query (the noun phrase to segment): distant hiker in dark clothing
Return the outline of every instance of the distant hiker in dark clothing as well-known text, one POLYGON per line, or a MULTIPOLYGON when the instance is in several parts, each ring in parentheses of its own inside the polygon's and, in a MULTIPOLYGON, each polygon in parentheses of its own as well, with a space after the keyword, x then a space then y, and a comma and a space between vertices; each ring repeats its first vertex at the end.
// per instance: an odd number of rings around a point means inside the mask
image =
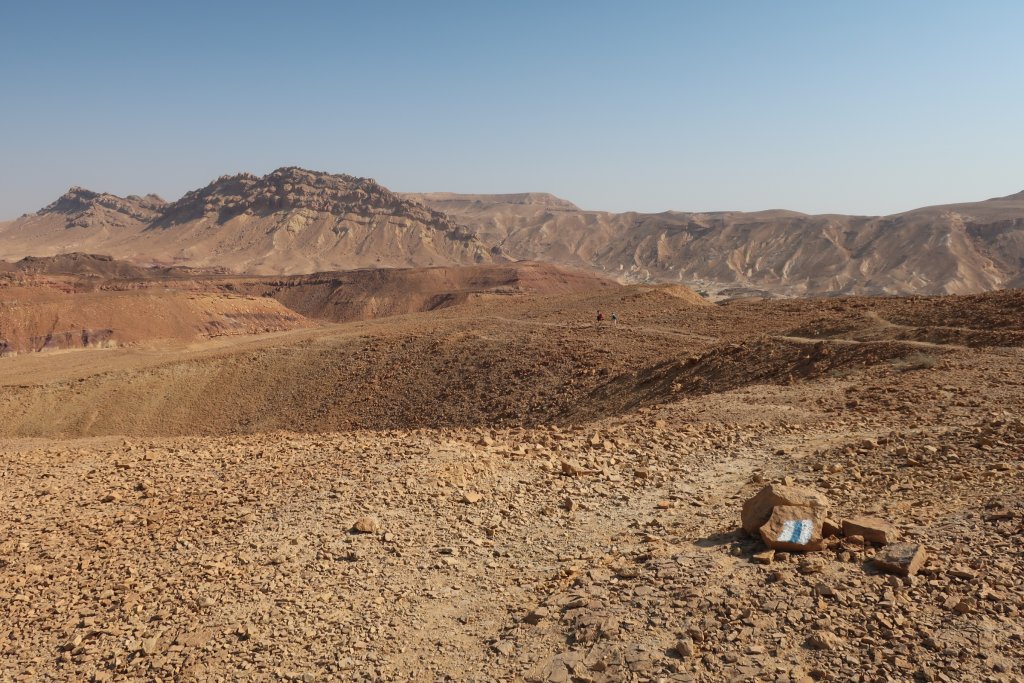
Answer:
POLYGON ((604 315, 602 311, 598 310, 596 316, 597 323, 600 324, 604 319, 604 315))
POLYGON ((617 313, 612 311, 611 316, 611 320, 613 325, 617 325, 617 313))

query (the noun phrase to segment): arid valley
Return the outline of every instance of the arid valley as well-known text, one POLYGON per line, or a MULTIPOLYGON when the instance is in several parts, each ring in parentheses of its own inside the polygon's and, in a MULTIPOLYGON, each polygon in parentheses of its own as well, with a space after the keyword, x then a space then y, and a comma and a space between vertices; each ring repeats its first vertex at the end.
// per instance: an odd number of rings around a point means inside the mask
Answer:
MULTIPOLYGON (((284 168, 270 176, 223 179, 174 203, 74 190, 44 210, 0 226, 0 475, 0 679, 16 681, 518 681, 564 683, 631 681, 1012 681, 1024 678, 1024 293, 1007 245, 1020 244, 1024 199, 1008 198, 906 228, 953 238, 927 239, 935 272, 916 281, 879 266, 877 281, 807 260, 785 238, 757 273, 745 267, 696 271, 686 240, 727 241, 754 228, 688 218, 691 234, 671 249, 641 220, 638 243, 653 239, 661 270, 639 273, 648 256, 637 246, 631 275, 614 278, 618 255, 567 236, 572 209, 544 196, 455 199, 398 196, 368 180, 284 168), (559 237, 576 248, 536 246, 559 237)), ((759 217, 758 234, 792 235, 792 218, 777 229, 759 217)), ((831 228, 807 216, 805 229, 827 235, 831 228)), ((862 245, 863 275, 878 248, 862 245)))

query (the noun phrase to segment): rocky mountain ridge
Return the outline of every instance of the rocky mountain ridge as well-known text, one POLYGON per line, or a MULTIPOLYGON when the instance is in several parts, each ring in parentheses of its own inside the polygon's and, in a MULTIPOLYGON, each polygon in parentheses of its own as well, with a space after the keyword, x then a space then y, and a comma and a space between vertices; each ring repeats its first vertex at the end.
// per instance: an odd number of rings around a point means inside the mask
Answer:
POLYGON ((239 273, 285 275, 352 269, 468 265, 517 260, 541 261, 589 270, 627 282, 679 282, 719 298, 748 295, 892 295, 970 293, 1024 286, 1024 192, 985 201, 927 207, 889 216, 810 215, 792 211, 619 213, 586 210, 548 193, 465 195, 449 193, 398 194, 371 179, 284 167, 262 177, 247 173, 224 176, 169 203, 154 195, 121 197, 76 187, 40 211, 0 225, 0 260, 78 252, 102 253, 137 263, 227 269, 239 273))
POLYGON ((532 203, 489 195, 410 195, 476 229, 481 239, 512 259, 541 259, 597 271, 627 281, 676 281, 715 293, 769 292, 782 295, 911 294, 971 293, 1024 285, 1024 193, 984 201, 928 207, 888 216, 811 215, 790 211, 684 213, 672 211, 654 214, 590 211, 554 205, 550 202, 532 203))
POLYGON ((112 194, 95 192, 78 186, 72 186, 65 194, 39 211, 38 215, 56 214, 68 217, 69 227, 90 227, 97 222, 108 222, 112 216, 121 216, 138 221, 149 221, 159 216, 167 203, 157 195, 149 194, 144 197, 132 195, 123 198, 112 194))
POLYGON ((27 256, 49 256, 71 252, 101 253, 143 264, 186 265, 204 268, 221 267, 240 272, 260 274, 294 274, 368 267, 414 267, 487 263, 494 259, 472 231, 443 213, 401 197, 371 179, 321 173, 287 166, 262 177, 247 173, 225 176, 168 204, 155 195, 122 197, 76 187, 40 211, 0 225, 0 259, 17 260, 27 256))

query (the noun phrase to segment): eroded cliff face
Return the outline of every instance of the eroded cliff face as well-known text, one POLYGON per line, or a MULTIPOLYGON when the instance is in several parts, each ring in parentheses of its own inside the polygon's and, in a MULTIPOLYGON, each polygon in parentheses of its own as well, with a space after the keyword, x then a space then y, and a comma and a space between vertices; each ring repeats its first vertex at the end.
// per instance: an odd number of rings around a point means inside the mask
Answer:
POLYGON ((982 202, 926 208, 886 217, 831 215, 814 216, 789 211, 645 214, 586 211, 542 197, 532 202, 529 195, 461 195, 441 194, 410 195, 475 228, 482 240, 510 258, 544 259, 586 268, 631 281, 678 281, 715 291, 759 291, 785 295, 967 293, 1019 285, 1024 264, 1024 193, 982 202))

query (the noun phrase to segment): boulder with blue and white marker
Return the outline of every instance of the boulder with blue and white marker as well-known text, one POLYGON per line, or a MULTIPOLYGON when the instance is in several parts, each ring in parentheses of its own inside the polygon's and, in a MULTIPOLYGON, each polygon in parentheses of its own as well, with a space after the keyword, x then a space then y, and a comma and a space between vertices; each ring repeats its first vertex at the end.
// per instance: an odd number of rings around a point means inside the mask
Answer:
POLYGON ((778 550, 802 552, 822 550, 823 546, 822 526, 825 519, 825 511, 820 508, 781 505, 775 507, 768 521, 759 528, 761 538, 768 547, 778 550))
POLYGON ((771 517, 774 509, 778 506, 794 506, 805 507, 821 511, 823 517, 831 506, 828 498, 815 490, 801 487, 778 484, 771 484, 764 487, 754 496, 744 503, 741 514, 741 521, 743 529, 749 534, 754 535, 771 517))

